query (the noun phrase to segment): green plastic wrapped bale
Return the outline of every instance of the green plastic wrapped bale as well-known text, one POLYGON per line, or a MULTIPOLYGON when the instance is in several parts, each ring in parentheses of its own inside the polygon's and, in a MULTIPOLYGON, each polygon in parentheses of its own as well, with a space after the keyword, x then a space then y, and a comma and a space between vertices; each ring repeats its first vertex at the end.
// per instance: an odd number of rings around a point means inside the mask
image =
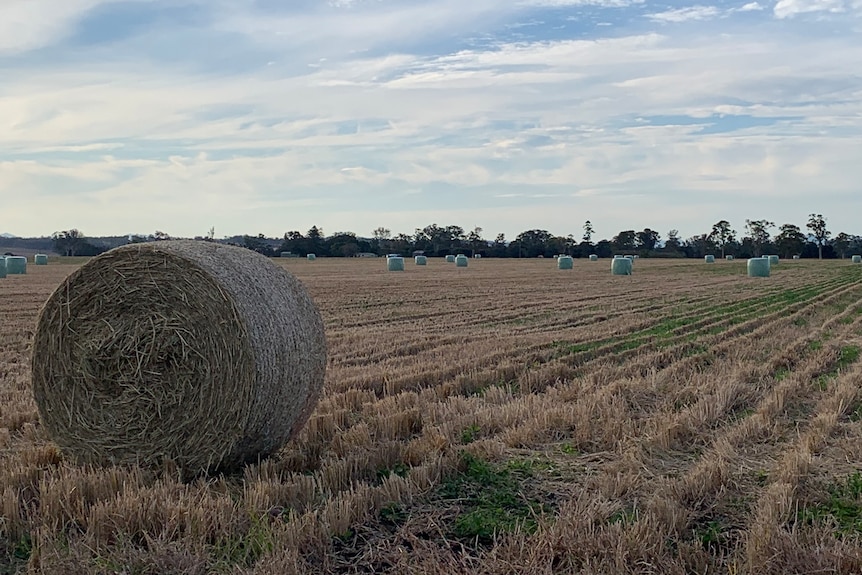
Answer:
POLYGON ((482 257, 482 255, 480 254, 474 254, 473 258, 476 259, 481 259, 482 257))
POLYGON ((770 266, 778 265, 779 261, 779 256, 777 255, 770 255, 769 254, 768 259, 770 263, 770 266))
POLYGON ((22 256, 7 256, 5 259, 7 275, 17 275, 26 274, 27 258, 22 256))
POLYGON ((730 255, 728 255, 724 258, 728 261, 732 261, 734 260, 734 256, 730 255))
POLYGON ((799 255, 793 255, 792 259, 795 260, 800 260, 801 258, 801 256, 799 255))
POLYGON ((0 257, 0 278, 4 278, 7 276, 6 267, 6 262, 5 257, 0 257))
POLYGON ((393 256, 387 258, 387 267, 388 271, 404 271, 404 261, 403 257, 397 257, 393 256))
POLYGON ((416 265, 423 266, 427 265, 427 257, 423 255, 416 255, 414 259, 416 265))
POLYGON ((455 263, 456 259, 455 256, 450 254, 451 255, 447 255, 445 259, 447 263, 455 263))
POLYGON ((598 257, 596 254, 592 254, 589 256, 589 260, 592 261, 598 261, 599 258, 598 257))
POLYGON ((862 263, 862 255, 853 255, 852 258, 852 263, 856 263, 857 264, 862 263))
POLYGON ((750 258, 747 263, 748 277, 769 277, 771 265, 769 258, 750 258))
POLYGON ((715 256, 713 255, 706 255, 704 258, 705 263, 715 263, 715 256))
POLYGON ((294 254, 292 254, 292 252, 287 251, 289 252, 280 252, 280 257, 285 258, 289 258, 294 256, 294 254))
POLYGON ((630 255, 626 255, 625 258, 631 260, 629 261, 633 261, 635 257, 635 256, 630 255))
POLYGON ((461 254, 455 258, 456 267, 467 267, 468 265, 468 259, 465 255, 461 254))
POLYGON ((620 257, 620 258, 615 257, 612 261, 611 266, 611 270, 613 275, 631 275, 633 266, 632 265, 632 260, 627 258, 620 257))
POLYGON ((48 263, 48 256, 45 254, 36 254, 34 257, 34 261, 35 265, 47 265, 48 263))
POLYGON ((558 269, 563 270, 569 270, 573 269, 573 257, 565 255, 561 256, 557 259, 557 265, 558 269))
POLYGON ((614 259, 624 259, 624 256, 622 255, 614 255, 614 259))
POLYGON ((316 260, 316 255, 312 253, 308 253, 310 254, 307 254, 307 259, 308 261, 312 261, 316 260))

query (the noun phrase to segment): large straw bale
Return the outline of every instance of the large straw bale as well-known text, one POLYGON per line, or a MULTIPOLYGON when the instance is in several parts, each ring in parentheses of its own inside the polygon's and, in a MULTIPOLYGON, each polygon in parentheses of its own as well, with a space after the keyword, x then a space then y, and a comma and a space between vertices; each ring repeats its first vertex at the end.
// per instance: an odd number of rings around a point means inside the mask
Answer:
POLYGON ((207 242, 161 241, 123 246, 96 257, 68 277, 49 298, 40 312, 32 352, 33 393, 45 428, 65 453, 83 463, 137 463, 156 466, 169 459, 187 475, 232 470, 275 452, 299 431, 315 406, 323 384, 327 347, 321 317, 308 293, 298 280, 263 256, 246 249, 207 242))

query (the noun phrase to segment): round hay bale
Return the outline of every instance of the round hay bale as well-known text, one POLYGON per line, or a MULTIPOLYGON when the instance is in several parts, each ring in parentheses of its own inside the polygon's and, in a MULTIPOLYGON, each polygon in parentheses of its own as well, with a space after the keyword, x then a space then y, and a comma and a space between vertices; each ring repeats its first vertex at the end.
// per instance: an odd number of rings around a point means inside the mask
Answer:
POLYGON ((771 265, 769 258, 750 258, 747 263, 748 277, 769 277, 771 265))
POLYGON ((704 258, 705 263, 715 263, 715 256, 713 255, 706 255, 704 258))
POLYGON ((573 258, 570 256, 564 255, 559 257, 557 261, 557 265, 558 269, 563 270, 569 270, 573 269, 573 258))
POLYGON ((7 274, 6 262, 5 257, 0 257, 0 278, 6 278, 7 274))
POLYGON ((725 258, 728 261, 732 261, 734 260, 734 256, 730 255, 726 255, 725 258))
POLYGON ((150 466, 169 459, 188 477, 203 473, 234 470, 275 452, 299 432, 314 408, 323 385, 326 362, 326 342, 321 317, 306 289, 298 280, 265 257, 246 249, 201 241, 171 240, 122 246, 96 257, 70 275, 53 293, 40 311, 34 338, 31 369, 34 396, 45 428, 62 450, 84 464, 138 463, 150 466))
POLYGON ((792 258, 794 260, 800 260, 801 258, 801 256, 799 255, 793 255, 792 258))
POLYGON ((404 271, 404 261, 403 257, 391 256, 387 258, 387 267, 388 271, 404 271))
POLYGON ((862 263, 862 255, 853 255, 851 260, 852 262, 857 264, 862 263))
POLYGON ((455 261, 456 267, 468 267, 468 259, 466 255, 460 254, 456 256, 455 261))
POLYGON ((6 271, 7 275, 17 275, 26 274, 27 264, 27 258, 22 256, 5 256, 6 271))
POLYGON ((446 255, 445 260, 448 263, 455 263, 456 259, 455 255, 453 255, 449 254, 451 255, 446 255))
POLYGON ((427 257, 423 255, 418 255, 414 257, 415 263, 415 264, 419 266, 426 266, 427 264, 427 257))
POLYGON ((779 261, 779 256, 777 255, 769 255, 768 257, 767 255, 770 265, 771 266, 778 265, 779 261))
POLYGON ((598 261, 598 255, 594 254, 592 254, 589 256, 589 260, 592 261, 598 261))
POLYGON ((48 256, 45 254, 35 254, 34 259, 35 266, 36 265, 47 265, 48 263, 48 256))
POLYGON ((480 259, 482 258, 482 254, 474 254, 473 257, 475 259, 480 259))
POLYGON ((315 261, 316 259, 316 254, 312 253, 308 253, 310 254, 307 254, 307 260, 310 261, 315 261))
POLYGON ((611 267, 612 275, 631 275, 633 267, 631 259, 627 258, 619 258, 615 257, 611 262, 611 267))

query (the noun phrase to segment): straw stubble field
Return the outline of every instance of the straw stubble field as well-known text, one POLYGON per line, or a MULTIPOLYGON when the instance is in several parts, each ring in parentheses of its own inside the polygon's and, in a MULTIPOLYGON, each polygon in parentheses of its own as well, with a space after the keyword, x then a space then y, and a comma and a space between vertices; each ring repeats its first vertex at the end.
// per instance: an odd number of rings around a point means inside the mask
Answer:
POLYGON ((782 262, 767 279, 745 277, 745 262, 637 261, 633 277, 611 277, 607 262, 576 261, 572 271, 557 270, 553 261, 473 261, 466 270, 437 260, 393 274, 380 261, 280 261, 307 285, 324 315, 330 356, 324 395, 302 434, 274 458, 247 468, 243 474, 180 483, 174 469, 79 467, 63 458, 41 429, 30 389, 29 358, 39 305, 75 266, 53 264, 0 282, 0 573, 22 571, 53 573, 728 573, 857 572, 862 570, 862 364, 862 268, 841 262, 782 262))

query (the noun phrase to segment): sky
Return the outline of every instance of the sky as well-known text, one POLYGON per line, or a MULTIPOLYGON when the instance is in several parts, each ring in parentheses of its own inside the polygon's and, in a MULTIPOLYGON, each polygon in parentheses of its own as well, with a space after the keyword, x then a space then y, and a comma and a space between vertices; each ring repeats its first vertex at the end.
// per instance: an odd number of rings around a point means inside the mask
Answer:
POLYGON ((75 227, 90 236, 164 232, 176 236, 258 234, 274 237, 319 226, 328 235, 347 230, 368 237, 377 226, 408 234, 429 224, 481 227, 485 238, 537 229, 579 237, 586 219, 603 239, 627 229, 678 230, 683 238, 707 232, 722 218, 742 233, 747 218, 805 225, 811 212, 826 215, 830 231, 862 234, 862 0, 704 0, 700 2, 627 0, 5 0, 0 3, 0 231, 32 238, 75 227))

